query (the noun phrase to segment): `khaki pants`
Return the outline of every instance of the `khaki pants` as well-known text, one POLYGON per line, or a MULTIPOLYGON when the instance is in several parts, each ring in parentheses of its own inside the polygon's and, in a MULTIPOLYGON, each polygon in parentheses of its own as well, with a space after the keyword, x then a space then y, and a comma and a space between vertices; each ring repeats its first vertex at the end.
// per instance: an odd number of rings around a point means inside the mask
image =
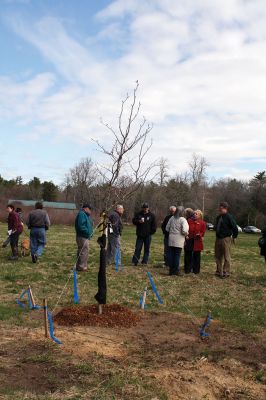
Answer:
POLYGON ((79 237, 77 235, 76 240, 78 248, 77 253, 77 259, 76 266, 77 270, 86 270, 87 268, 87 264, 89 249, 89 240, 81 237, 79 237))
POLYGON ((231 260, 231 250, 232 238, 230 237, 225 237, 227 238, 219 239, 221 238, 216 238, 215 247, 215 256, 217 268, 217 272, 221 275, 226 274, 230 274, 231 260))

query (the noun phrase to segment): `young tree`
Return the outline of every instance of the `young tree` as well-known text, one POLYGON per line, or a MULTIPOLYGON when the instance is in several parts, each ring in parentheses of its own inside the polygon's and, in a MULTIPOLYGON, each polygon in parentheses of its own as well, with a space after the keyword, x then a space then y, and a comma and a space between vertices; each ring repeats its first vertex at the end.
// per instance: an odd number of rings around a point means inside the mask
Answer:
POLYGON ((148 139, 149 134, 152 129, 152 125, 148 123, 145 117, 139 118, 141 104, 137 99, 137 92, 140 84, 137 81, 131 97, 127 94, 121 105, 120 114, 119 112, 117 127, 113 127, 107 123, 101 122, 110 132, 112 140, 110 146, 100 143, 97 139, 95 142, 100 150, 107 158, 107 164, 97 167, 105 189, 103 200, 104 206, 108 209, 114 203, 118 201, 123 201, 134 193, 147 179, 151 171, 156 164, 155 162, 145 164, 145 158, 152 145, 152 141, 148 139), (128 102, 132 99, 131 103, 128 102))

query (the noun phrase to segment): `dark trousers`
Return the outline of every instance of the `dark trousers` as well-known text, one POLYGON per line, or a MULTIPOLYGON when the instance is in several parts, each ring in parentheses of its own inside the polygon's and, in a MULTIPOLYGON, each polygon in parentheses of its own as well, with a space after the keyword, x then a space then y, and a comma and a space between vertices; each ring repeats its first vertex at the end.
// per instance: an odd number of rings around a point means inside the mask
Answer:
POLYGON ((184 259, 184 269, 185 273, 189 273, 192 272, 196 274, 198 274, 200 271, 201 251, 195 251, 185 250, 184 259))
POLYGON ((194 274, 199 274, 200 272, 200 258, 201 253, 202 252, 198 251, 185 250, 185 274, 189 274, 190 272, 194 272, 194 274))
POLYGON ((180 259, 182 248, 169 246, 169 275, 175 275, 179 273, 179 269, 180 259))
POLYGON ((164 236, 164 260, 165 266, 169 266, 169 250, 168 239, 170 239, 166 236, 164 236))
POLYGON ((13 233, 9 236, 10 240, 10 244, 12 252, 12 255, 15 257, 19 256, 18 255, 18 242, 20 233, 16 232, 14 233, 13 233))
POLYGON ((140 260, 141 253, 143 245, 144 245, 144 252, 142 260, 142 264, 147 264, 148 262, 149 255, 150 249, 151 239, 151 235, 147 235, 149 236, 143 237, 137 236, 135 248, 135 251, 132 259, 132 263, 137 264, 140 260))

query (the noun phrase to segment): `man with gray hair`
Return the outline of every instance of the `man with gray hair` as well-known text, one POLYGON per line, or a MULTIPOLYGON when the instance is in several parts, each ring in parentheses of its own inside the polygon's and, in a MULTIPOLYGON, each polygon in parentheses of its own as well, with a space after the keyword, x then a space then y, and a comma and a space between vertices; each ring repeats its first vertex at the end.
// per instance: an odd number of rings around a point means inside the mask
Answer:
POLYGON ((106 256, 106 263, 109 264, 113 261, 114 261, 118 251, 119 251, 120 247, 120 237, 122 233, 123 226, 121 218, 124 212, 124 208, 123 205, 117 205, 115 209, 108 216, 110 224, 108 234, 108 244, 106 256))
POLYGON ((161 226, 162 231, 164 235, 164 264, 165 266, 169 266, 169 249, 168 242, 169 234, 166 230, 166 227, 169 220, 174 214, 176 210, 176 206, 170 206, 169 209, 169 213, 164 219, 161 226))

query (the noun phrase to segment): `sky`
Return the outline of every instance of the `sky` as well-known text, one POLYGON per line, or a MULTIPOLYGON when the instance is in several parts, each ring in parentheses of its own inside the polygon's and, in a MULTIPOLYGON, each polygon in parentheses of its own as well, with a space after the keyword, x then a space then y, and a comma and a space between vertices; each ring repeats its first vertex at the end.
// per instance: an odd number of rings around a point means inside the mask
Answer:
POLYGON ((153 126, 151 133, 153 144, 146 162, 152 162, 162 157, 167 158, 171 175, 186 171, 192 154, 197 153, 209 161, 208 175, 217 179, 230 177, 245 180, 266 169, 266 0, 10 0, 0 0, 0 175, 7 179, 22 176, 25 183, 35 175, 42 180, 52 180, 58 184, 62 183, 67 172, 84 157, 91 157, 94 161, 107 162, 97 150, 93 139, 106 144, 110 143, 110 132, 100 123, 101 119, 116 128, 122 100, 127 94, 131 94, 137 79, 139 83, 138 97, 141 103, 140 116, 144 116, 153 126))

